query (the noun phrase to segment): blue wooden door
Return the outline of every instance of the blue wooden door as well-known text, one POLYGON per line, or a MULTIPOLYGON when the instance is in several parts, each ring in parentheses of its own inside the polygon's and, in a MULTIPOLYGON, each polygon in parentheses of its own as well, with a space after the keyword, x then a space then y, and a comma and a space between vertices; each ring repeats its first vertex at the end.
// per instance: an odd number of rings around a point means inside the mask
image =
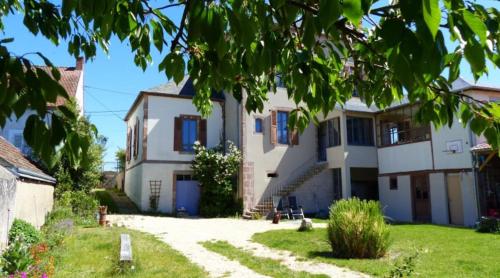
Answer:
POLYGON ((198 215, 199 211, 200 187, 197 181, 191 180, 176 180, 176 209, 185 208, 189 215, 198 215))

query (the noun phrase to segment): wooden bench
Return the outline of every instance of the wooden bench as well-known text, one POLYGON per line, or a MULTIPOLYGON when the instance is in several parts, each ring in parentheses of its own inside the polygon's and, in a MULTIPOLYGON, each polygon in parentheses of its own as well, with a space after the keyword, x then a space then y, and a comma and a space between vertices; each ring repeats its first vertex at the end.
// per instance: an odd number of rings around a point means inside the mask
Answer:
POLYGON ((129 234, 121 234, 120 237, 120 262, 131 262, 132 260, 132 248, 130 236, 129 234))

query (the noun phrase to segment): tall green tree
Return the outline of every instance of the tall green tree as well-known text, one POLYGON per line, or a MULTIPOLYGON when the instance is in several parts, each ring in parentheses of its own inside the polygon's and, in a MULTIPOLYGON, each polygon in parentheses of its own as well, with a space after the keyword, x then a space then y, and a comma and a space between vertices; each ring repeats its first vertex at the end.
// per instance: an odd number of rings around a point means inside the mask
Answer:
MULTIPOLYGON (((71 145, 71 139, 69 140, 70 148, 58 148, 53 158, 58 161, 50 170, 58 180, 58 185, 56 188, 56 196, 59 197, 63 193, 67 191, 82 191, 89 192, 100 184, 102 180, 103 160, 104 153, 107 140, 104 136, 98 134, 96 129, 85 116, 79 116, 75 119, 71 118, 67 119, 65 115, 60 115, 64 122, 68 123, 75 132, 72 134, 77 134, 84 140, 90 142, 85 153, 75 153, 71 145), (84 156, 86 161, 85 164, 78 156, 84 156)), ((78 109, 75 101, 71 100, 64 105, 67 109, 78 115, 78 109)))
MULTIPOLYGON (((450 93, 450 84, 459 77, 461 61, 468 63, 476 79, 488 72, 487 61, 500 67, 500 15, 497 9, 484 7, 473 1, 455 0, 410 0, 388 1, 366 0, 222 0, 218 1, 188 0, 170 0, 156 6, 146 0, 66 0, 60 1, 38 0, 0 0, 0 20, 8 14, 20 12, 24 15, 24 25, 34 34, 44 36, 55 44, 67 43, 69 53, 75 56, 83 54, 88 58, 95 57, 97 47, 107 52, 109 40, 114 36, 129 43, 134 62, 144 70, 152 61, 151 50, 163 53, 163 60, 155 62, 168 78, 179 82, 186 71, 193 80, 197 92, 193 102, 204 115, 211 111, 211 88, 232 93, 237 99, 242 100, 249 111, 262 110, 269 93, 275 91, 275 78, 279 75, 286 85, 290 97, 298 105, 291 115, 291 123, 303 129, 318 113, 328 111, 349 99, 355 89, 367 103, 383 108, 407 94, 411 103, 421 103, 419 119, 439 126, 452 124, 454 115, 459 116, 464 124, 469 123, 476 134, 484 134, 495 149, 500 146, 500 109, 498 104, 479 102, 459 92, 450 93), (183 13, 180 21, 177 25, 168 15, 169 9, 180 9, 183 13)), ((0 125, 13 112, 18 114, 29 108, 37 110, 42 118, 47 112, 43 103, 67 94, 54 81, 58 76, 55 69, 49 75, 31 66, 28 56, 13 56, 7 46, 14 38, 2 38, 0 42, 0 125)), ((71 137, 72 131, 67 129, 62 133, 47 131, 36 118, 28 127, 31 131, 24 135, 45 134, 43 142, 28 140, 31 145, 55 145, 71 137)), ((51 68, 51 62, 44 58, 45 63, 51 68)), ((52 147, 44 157, 50 157, 52 147)), ((56 115, 54 123, 64 125, 58 121, 56 115)))

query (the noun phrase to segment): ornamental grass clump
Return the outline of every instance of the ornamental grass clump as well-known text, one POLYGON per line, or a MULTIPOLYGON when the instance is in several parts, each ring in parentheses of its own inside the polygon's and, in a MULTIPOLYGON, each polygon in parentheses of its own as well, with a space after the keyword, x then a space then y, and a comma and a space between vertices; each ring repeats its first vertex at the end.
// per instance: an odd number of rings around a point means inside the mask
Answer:
POLYGON ((366 201, 355 198, 347 200, 340 200, 331 206, 328 227, 328 239, 330 243, 335 257, 344 258, 379 258, 385 255, 390 243, 389 236, 389 229, 384 220, 379 203, 375 201, 366 201))

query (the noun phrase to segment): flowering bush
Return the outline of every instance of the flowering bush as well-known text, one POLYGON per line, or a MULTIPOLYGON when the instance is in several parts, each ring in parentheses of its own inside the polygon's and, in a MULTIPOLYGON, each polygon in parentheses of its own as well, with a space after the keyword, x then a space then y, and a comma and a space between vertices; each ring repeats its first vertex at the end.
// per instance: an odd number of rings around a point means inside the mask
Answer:
POLYGON ((235 200, 236 184, 235 177, 240 165, 241 157, 241 153, 238 149, 232 142, 228 141, 226 150, 222 145, 209 149, 196 142, 194 146, 195 156, 192 166, 194 173, 194 178, 199 182, 201 187, 200 208, 200 215, 208 217, 212 217, 232 215, 241 209, 239 203, 235 200))

